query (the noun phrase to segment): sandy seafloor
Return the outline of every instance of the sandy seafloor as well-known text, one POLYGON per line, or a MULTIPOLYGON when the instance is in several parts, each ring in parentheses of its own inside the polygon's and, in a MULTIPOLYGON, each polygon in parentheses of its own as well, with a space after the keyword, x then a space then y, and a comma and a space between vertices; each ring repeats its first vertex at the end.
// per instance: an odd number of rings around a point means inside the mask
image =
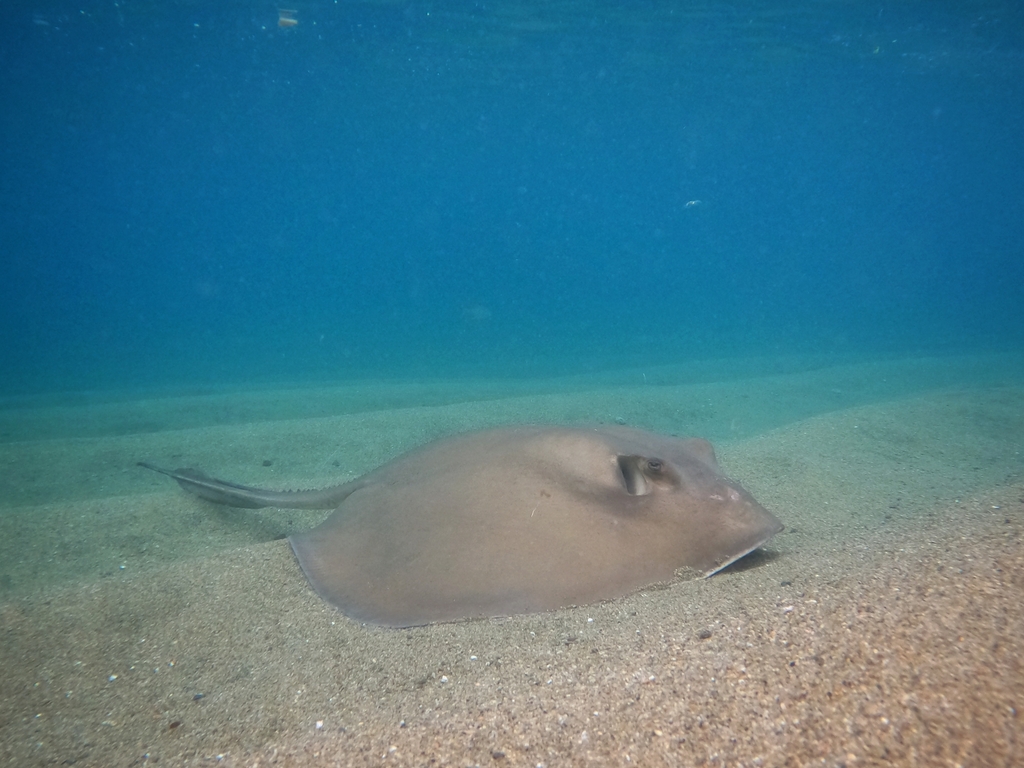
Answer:
POLYGON ((1010 766, 1024 763, 1024 358, 1006 355, 855 362, 728 363, 612 372, 551 381, 376 384, 139 396, 93 394, 5 401, 0 414, 0 760, 11 766, 501 765, 780 766, 1010 766), (189 497, 167 478, 134 467, 136 461, 196 467, 235 481, 279 487, 310 486, 348 480, 405 450, 450 432, 506 423, 607 423, 617 420, 663 432, 712 438, 724 469, 787 524, 763 552, 708 580, 681 582, 605 603, 537 615, 395 630, 359 625, 325 605, 307 585, 283 536, 317 523, 326 512, 229 510, 189 497))

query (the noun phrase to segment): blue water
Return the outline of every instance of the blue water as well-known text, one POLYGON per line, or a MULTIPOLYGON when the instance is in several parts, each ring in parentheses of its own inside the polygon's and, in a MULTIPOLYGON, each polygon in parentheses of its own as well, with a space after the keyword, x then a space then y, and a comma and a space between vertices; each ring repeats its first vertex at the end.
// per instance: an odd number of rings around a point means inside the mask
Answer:
POLYGON ((567 373, 609 366, 745 355, 890 354, 1024 348, 1024 9, 1011 2, 672 3, 668 2, 296 2, 298 26, 281 28, 271 3, 99 2, 74 5, 59 1, 8 9, 0 36, 4 105, 0 121, 0 393, 383 377, 567 373))

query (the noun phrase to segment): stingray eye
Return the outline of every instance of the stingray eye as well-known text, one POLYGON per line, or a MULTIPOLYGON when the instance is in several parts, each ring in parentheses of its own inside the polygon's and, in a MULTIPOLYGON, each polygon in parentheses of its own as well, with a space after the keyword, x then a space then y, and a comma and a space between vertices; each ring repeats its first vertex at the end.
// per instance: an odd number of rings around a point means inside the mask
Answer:
POLYGON ((663 461, 656 459, 647 459, 647 469, 651 472, 656 473, 660 473, 663 469, 663 461))

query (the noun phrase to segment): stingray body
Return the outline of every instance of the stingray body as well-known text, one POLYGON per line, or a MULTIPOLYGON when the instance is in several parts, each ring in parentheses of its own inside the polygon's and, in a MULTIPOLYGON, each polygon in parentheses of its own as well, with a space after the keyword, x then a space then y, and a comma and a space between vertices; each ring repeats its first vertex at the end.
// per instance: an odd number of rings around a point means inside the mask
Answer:
POLYGON ((219 481, 194 470, 170 471, 143 465, 172 476, 187 490, 214 502, 243 507, 334 508, 323 524, 289 539, 300 565, 317 593, 350 617, 375 624, 402 627, 469 618, 538 612, 614 598, 653 584, 672 580, 680 568, 708 576, 755 549, 783 528, 780 521, 719 470, 711 444, 701 439, 677 439, 629 428, 512 427, 465 434, 440 440, 405 454, 350 483, 317 491, 275 492, 219 481))

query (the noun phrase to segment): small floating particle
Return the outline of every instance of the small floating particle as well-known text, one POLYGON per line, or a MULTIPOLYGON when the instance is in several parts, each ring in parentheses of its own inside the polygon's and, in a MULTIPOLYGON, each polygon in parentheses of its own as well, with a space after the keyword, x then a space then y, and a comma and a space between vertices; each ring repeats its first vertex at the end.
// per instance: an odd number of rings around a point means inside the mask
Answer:
POLYGON ((703 640, 708 639, 712 637, 712 632, 708 629, 704 629, 697 633, 698 639, 703 640))
POLYGON ((196 693, 193 697, 193 701, 198 701, 204 698, 205 694, 200 692, 201 693, 196 693))
POLYGON ((284 9, 278 8, 279 15, 278 24, 279 28, 291 28, 298 25, 298 21, 296 18, 297 10, 293 9, 284 9))
POLYGON ((112 682, 116 680, 118 676, 115 674, 113 674, 108 677, 108 682, 112 682))
POLYGON ((322 730, 325 723, 321 720, 317 720, 315 724, 315 729, 318 730, 322 730))
POLYGON ((172 730, 176 729, 182 725, 182 721, 172 721, 168 726, 170 730, 172 730))

